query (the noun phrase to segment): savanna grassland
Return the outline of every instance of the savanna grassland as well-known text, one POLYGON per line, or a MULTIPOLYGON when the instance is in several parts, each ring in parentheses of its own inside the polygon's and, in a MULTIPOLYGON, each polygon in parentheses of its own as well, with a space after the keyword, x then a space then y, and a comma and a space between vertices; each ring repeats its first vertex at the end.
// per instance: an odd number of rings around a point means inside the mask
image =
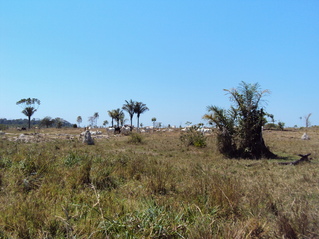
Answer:
POLYGON ((76 136, 80 134, 80 129, 55 129, 41 130, 32 141, 10 141, 18 132, 8 131, 0 140, 0 238, 239 238, 319 238, 319 128, 312 127, 307 130, 311 140, 301 141, 302 130, 264 131, 265 144, 283 159, 259 160, 236 160, 226 159, 217 152, 214 134, 207 136, 207 146, 203 148, 189 147, 183 145, 180 139, 180 132, 157 132, 138 135, 101 138, 95 139, 95 145, 85 145, 76 136), (298 159, 297 155, 311 153, 312 162, 295 165, 278 165, 278 161, 292 161, 298 159))

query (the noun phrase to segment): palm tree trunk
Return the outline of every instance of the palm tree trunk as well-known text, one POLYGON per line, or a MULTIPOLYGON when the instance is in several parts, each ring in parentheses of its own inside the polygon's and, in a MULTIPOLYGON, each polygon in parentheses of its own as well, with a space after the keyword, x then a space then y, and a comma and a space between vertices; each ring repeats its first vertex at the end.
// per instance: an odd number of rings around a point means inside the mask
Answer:
POLYGON ((31 126, 31 116, 28 116, 28 127, 30 130, 31 126))

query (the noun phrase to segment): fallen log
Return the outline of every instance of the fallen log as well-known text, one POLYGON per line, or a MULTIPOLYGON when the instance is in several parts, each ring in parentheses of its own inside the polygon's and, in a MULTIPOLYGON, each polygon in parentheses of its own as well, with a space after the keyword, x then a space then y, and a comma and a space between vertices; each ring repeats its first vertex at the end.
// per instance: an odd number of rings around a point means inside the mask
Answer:
POLYGON ((310 159, 307 157, 311 155, 311 153, 305 155, 299 154, 298 155, 298 156, 302 157, 298 160, 291 162, 280 162, 277 164, 284 165, 296 165, 302 162, 310 162, 311 158, 310 159))

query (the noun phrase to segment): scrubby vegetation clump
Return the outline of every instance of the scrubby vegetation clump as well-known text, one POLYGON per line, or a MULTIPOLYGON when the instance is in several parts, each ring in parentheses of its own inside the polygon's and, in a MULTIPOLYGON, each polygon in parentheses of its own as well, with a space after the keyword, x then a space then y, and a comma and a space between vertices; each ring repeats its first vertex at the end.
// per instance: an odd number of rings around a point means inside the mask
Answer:
POLYGON ((260 159, 264 157, 269 158, 275 157, 275 154, 271 152, 267 146, 266 146, 263 138, 262 129, 266 122, 265 117, 270 114, 266 113, 261 104, 264 96, 270 92, 267 90, 260 90, 259 83, 251 84, 242 81, 241 84, 236 88, 225 90, 230 96, 230 100, 234 104, 227 110, 214 105, 208 106, 207 109, 210 112, 202 117, 210 122, 209 123, 216 126, 218 130, 217 144, 220 152, 227 157, 232 158, 260 159))
POLYGON ((203 133, 199 131, 199 127, 197 126, 192 126, 188 128, 187 131, 182 133, 180 137, 181 142, 186 146, 193 146, 203 148, 201 147, 206 147, 206 138, 203 133))

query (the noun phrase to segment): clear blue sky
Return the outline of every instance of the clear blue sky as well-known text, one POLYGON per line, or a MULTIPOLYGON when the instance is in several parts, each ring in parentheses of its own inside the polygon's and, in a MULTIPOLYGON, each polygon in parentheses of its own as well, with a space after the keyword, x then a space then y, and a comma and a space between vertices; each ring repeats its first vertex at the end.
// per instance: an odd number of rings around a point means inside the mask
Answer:
POLYGON ((266 110, 288 126, 304 126, 304 121, 299 118, 312 113, 310 120, 313 125, 319 125, 319 0, 298 0, 262 1, 254 0, 236 1, 193 0, 129 1, 87 1, 81 0, 59 1, 42 1, 38 0, 22 1, 0 0, 0 118, 14 119, 25 118, 16 102, 23 98, 38 98, 42 103, 33 118, 60 117, 74 124, 78 115, 84 119, 82 125, 88 125, 87 118, 97 112, 101 115, 97 123, 101 125, 104 120, 111 121, 106 111, 122 107, 126 100, 143 101, 151 110, 141 115, 140 121, 145 125, 152 125, 151 117, 156 117, 158 121, 165 125, 183 125, 188 121, 195 123, 204 122, 201 118, 206 113, 206 107, 213 104, 227 109, 230 105, 229 98, 223 90, 237 87, 241 81, 260 84, 262 89, 268 89, 272 92, 267 98, 266 110))

